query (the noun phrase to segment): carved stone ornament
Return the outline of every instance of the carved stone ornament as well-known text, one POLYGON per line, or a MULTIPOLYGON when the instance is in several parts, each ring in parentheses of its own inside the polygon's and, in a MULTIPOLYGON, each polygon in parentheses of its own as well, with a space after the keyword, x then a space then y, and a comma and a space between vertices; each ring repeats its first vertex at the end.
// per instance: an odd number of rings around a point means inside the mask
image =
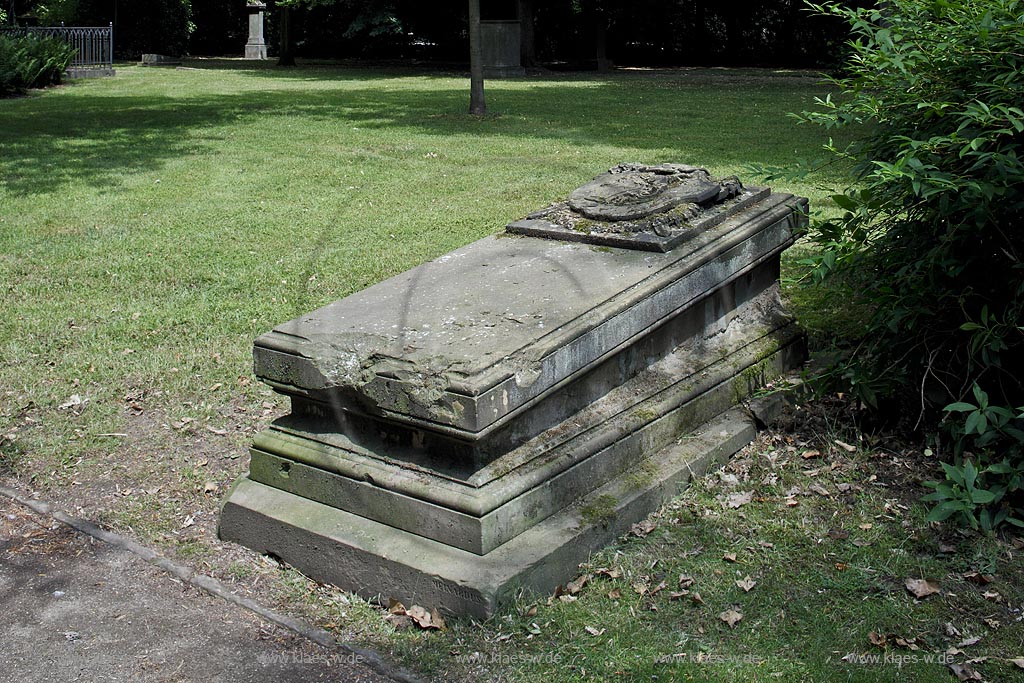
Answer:
POLYGON ((698 233, 716 225, 730 215, 766 197, 770 191, 764 188, 745 188, 735 176, 714 180, 707 170, 682 164, 646 165, 623 162, 573 191, 566 201, 556 203, 506 227, 509 232, 534 236, 653 251, 669 251, 698 233))

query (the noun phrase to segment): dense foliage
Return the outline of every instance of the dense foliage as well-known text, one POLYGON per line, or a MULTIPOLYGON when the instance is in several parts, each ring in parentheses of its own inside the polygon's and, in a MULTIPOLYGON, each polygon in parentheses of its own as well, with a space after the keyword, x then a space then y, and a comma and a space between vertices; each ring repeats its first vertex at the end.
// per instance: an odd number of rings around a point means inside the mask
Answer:
POLYGON ((14 18, 21 24, 54 25, 105 26, 113 22, 115 35, 114 46, 116 58, 136 60, 144 53, 154 53, 170 55, 182 55, 188 52, 189 37, 195 27, 191 20, 191 0, 49 0, 45 2, 34 0, 15 0, 12 4, 14 18))
MULTIPOLYGON (((577 67, 593 64, 599 49, 617 64, 668 65, 705 65, 768 64, 798 66, 831 64, 840 50, 843 33, 842 22, 808 13, 797 0, 775 0, 765 3, 742 0, 735 2, 640 0, 629 4, 603 0, 557 0, 549 3, 532 0, 496 0, 481 4, 482 19, 520 19, 533 25, 534 51, 540 62, 577 67)), ((298 52, 306 56, 412 57, 435 60, 465 60, 468 49, 465 0, 425 3, 409 0, 287 0, 297 7, 294 31, 298 52)))
POLYGON ((39 88, 60 83, 62 75, 74 56, 76 51, 61 40, 28 36, 17 37, 0 35, 0 97, 5 97, 24 92, 27 88, 39 88))
MULTIPOLYGON (((572 68, 596 65, 598 52, 621 65, 742 65, 829 66, 836 62, 844 35, 842 21, 806 12, 799 0, 713 2, 709 0, 637 0, 631 4, 604 0, 490 0, 481 4, 482 19, 520 19, 532 27, 530 46, 523 52, 541 63, 572 68)), ((277 49, 283 6, 290 6, 290 31, 296 54, 305 57, 357 57, 466 62, 468 51, 467 9, 465 0, 445 0, 427 3, 414 0, 268 0, 265 35, 272 51, 277 49)), ((10 0, 12 22, 24 25, 115 25, 115 48, 120 58, 137 59, 140 53, 224 55, 241 53, 247 34, 245 0, 10 0)), ((870 4, 870 0, 843 0, 846 6, 870 4)))
POLYGON ((971 525, 992 528, 1005 520, 1024 525, 1021 484, 1024 474, 1024 352, 1024 272, 1021 222, 1024 210, 1024 4, 1018 0, 893 0, 880 9, 848 9, 835 4, 814 6, 818 12, 848 20, 854 36, 844 75, 833 82, 841 94, 801 118, 833 129, 851 127, 861 138, 849 147, 831 150, 854 164, 856 187, 834 197, 843 214, 839 219, 818 224, 811 233, 821 252, 811 262, 815 279, 843 281, 875 312, 857 348, 831 373, 870 406, 907 420, 907 424, 936 424, 941 416, 954 445, 940 452, 948 480, 935 484, 933 520, 956 515, 971 525))

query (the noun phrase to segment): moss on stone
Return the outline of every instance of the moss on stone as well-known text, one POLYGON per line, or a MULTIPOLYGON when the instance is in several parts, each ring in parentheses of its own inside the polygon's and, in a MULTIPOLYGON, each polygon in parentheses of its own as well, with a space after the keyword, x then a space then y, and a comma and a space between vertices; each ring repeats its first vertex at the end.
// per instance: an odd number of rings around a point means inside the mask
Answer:
POLYGON ((617 499, 610 495, 604 494, 599 496, 589 503, 580 508, 580 514, 584 523, 589 524, 599 524, 605 528, 614 520, 617 515, 617 509, 618 503, 617 499))
POLYGON ((634 489, 641 489, 645 488, 653 482, 657 474, 657 467, 649 458, 642 461, 632 469, 627 477, 627 482, 630 487, 634 489))

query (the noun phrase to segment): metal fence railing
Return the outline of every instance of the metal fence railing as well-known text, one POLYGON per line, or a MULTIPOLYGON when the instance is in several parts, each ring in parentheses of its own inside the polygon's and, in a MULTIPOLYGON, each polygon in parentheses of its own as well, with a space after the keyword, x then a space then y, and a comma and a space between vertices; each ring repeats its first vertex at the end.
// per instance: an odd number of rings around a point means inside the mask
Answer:
POLYGON ((32 35, 62 38, 78 51, 69 68, 82 68, 95 67, 112 68, 113 60, 113 23, 106 27, 0 27, 0 35, 12 35, 17 36, 32 35))

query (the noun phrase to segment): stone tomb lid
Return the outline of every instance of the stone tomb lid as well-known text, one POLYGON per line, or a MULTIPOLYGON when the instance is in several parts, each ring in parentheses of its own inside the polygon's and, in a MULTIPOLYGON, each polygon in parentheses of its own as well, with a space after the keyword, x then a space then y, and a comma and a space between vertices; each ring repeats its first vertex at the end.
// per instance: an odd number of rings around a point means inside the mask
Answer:
POLYGON ((685 248, 664 253, 509 235, 489 236, 284 324, 256 339, 254 351, 256 376, 282 392, 311 398, 339 407, 443 432, 458 438, 476 440, 550 389, 580 372, 780 248, 791 239, 790 228, 768 230, 798 212, 792 195, 767 194, 760 202, 692 238, 685 248))

